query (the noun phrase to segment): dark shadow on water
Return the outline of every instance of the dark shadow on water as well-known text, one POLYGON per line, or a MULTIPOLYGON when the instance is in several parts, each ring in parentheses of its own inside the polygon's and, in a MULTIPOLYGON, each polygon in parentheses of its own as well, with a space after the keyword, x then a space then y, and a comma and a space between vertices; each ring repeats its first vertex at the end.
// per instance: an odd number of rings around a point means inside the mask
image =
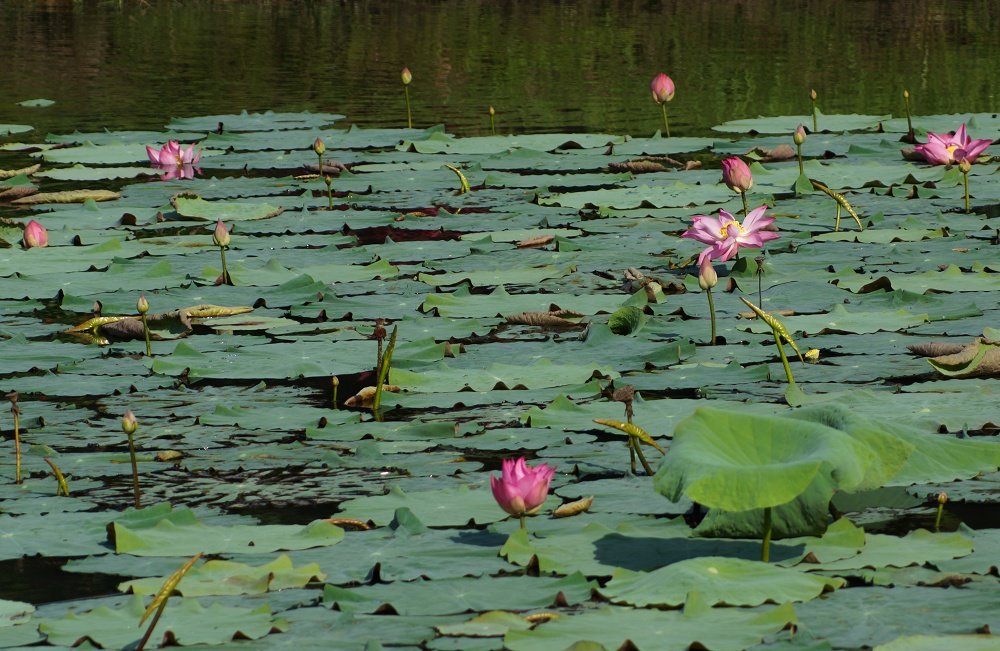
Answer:
POLYGON ((480 531, 460 531, 450 539, 458 543, 482 547, 492 547, 499 549, 507 540, 508 536, 504 534, 490 532, 484 530, 480 531))
MULTIPOLYGON (((752 560, 760 560, 761 547, 759 541, 722 539, 690 538, 667 539, 624 536, 620 534, 608 534, 595 542, 595 559, 602 563, 635 571, 649 571, 687 559, 709 556, 719 556, 752 560)), ((783 545, 779 542, 772 542, 770 549, 770 561, 776 562, 800 556, 805 547, 783 545)))
POLYGON ((29 602, 36 605, 51 602, 107 595, 118 594, 117 585, 125 579, 119 576, 97 573, 64 572, 61 568, 70 559, 63 557, 52 557, 34 556, 10 560, 0 561, 0 599, 29 602))

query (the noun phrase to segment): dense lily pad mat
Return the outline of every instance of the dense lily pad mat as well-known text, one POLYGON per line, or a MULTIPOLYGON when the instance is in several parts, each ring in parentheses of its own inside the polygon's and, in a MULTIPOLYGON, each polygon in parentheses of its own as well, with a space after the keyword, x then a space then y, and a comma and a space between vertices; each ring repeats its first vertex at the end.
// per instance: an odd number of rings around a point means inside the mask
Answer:
MULTIPOLYGON (((179 583, 152 640, 208 648, 482 649, 693 648, 976 648, 996 623, 1000 377, 928 362, 947 351, 993 346, 1000 321, 996 256, 1000 184, 993 145, 969 173, 973 212, 964 213, 961 171, 905 159, 895 139, 906 127, 886 116, 819 114, 820 132, 807 135, 804 173, 837 191, 861 217, 835 226, 836 201, 800 176, 796 161, 766 158, 806 116, 763 117, 720 124, 717 139, 567 133, 457 138, 442 127, 407 129, 338 128, 339 114, 245 113, 177 118, 163 131, 55 135, 29 156, 12 149, 2 189, 32 197, 1 226, 0 396, 16 391, 23 484, 15 484, 14 424, 5 406, 0 423, 0 571, 0 646, 86 644, 120 648, 138 639, 145 600, 192 554, 207 553, 179 583), (720 158, 753 150, 751 208, 766 203, 779 238, 714 265, 718 343, 709 346, 710 312, 693 263, 702 245, 680 235, 697 215, 742 212, 742 201, 721 182, 720 158), (489 480, 503 459, 522 455, 557 467, 548 499, 523 528, 495 503, 489 480), (63 331, 94 318, 135 318, 140 293, 156 315, 203 304, 246 308, 242 314, 204 314, 169 330, 154 319, 150 359, 141 333, 83 327, 89 337, 63 331), (173 139, 202 148, 197 178, 163 181, 145 162, 145 146, 173 139), (796 389, 790 392, 770 326, 748 314, 741 295, 779 317, 807 361, 790 356, 796 389), (656 478, 631 465, 626 433, 593 420, 638 425, 661 450, 643 446, 656 478), (70 572, 101 587, 48 599, 19 598, 42 580, 56 583, 70 572), (134 412, 142 508, 136 509, 122 415, 134 412), (396 337, 378 416, 368 406, 393 329, 396 337), (48 247, 23 250, 19 243, 30 218, 48 227, 48 247), (760 538, 766 508, 775 511, 771 564, 760 563, 760 538), (227 285, 214 232, 220 219, 229 232, 227 285), (324 139, 331 189, 316 175, 315 139, 324 139), (666 156, 682 163, 651 172, 648 164, 666 156), (62 496, 50 462, 61 471, 71 496, 62 496)), ((955 130, 961 117, 916 118, 919 129, 955 130)), ((981 116, 967 125, 974 138, 995 138, 994 120, 981 116)))

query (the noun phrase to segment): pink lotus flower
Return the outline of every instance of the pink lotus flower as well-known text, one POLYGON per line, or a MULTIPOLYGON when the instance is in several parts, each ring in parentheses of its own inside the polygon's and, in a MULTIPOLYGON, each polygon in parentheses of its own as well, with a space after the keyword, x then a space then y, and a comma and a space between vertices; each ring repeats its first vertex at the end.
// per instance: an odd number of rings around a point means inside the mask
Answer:
POLYGON ((731 259, 740 248, 758 248, 763 246, 764 242, 778 238, 780 234, 766 229, 774 223, 774 217, 765 216, 766 205, 762 205, 748 214, 742 224, 731 214, 725 210, 720 209, 718 218, 704 215, 693 216, 693 226, 682 234, 682 237, 691 238, 710 246, 699 254, 698 262, 700 267, 706 259, 717 259, 724 261, 731 259))
POLYGON ((671 78, 664 73, 660 73, 653 78, 651 85, 651 90, 653 98, 658 104, 671 101, 673 98, 675 91, 674 83, 671 78))
POLYGON ((47 231, 38 221, 32 220, 25 227, 23 235, 23 245, 25 249, 40 247, 46 247, 48 243, 48 236, 47 231))
POLYGON ((723 182, 733 191, 741 194, 747 192, 753 186, 753 180, 751 172, 747 164, 738 157, 733 156, 722 160, 723 172, 723 182))
POLYGON ((970 139, 966 132, 966 127, 964 122, 954 135, 946 134, 937 134, 928 132, 928 143, 915 146, 915 151, 923 156, 926 162, 935 165, 944 165, 956 163, 966 160, 970 163, 974 163, 981 153, 993 143, 989 139, 970 139))
POLYGON ((522 456, 516 460, 502 460, 502 476, 499 480, 495 475, 490 477, 491 486, 494 497, 502 509, 511 515, 520 516, 536 512, 547 499, 550 482, 555 473, 555 469, 543 463, 534 468, 527 465, 522 456))
POLYGON ((187 179, 193 179, 196 173, 202 172, 196 165, 200 159, 201 151, 195 152, 193 144, 184 150, 177 140, 170 140, 159 151, 151 146, 146 146, 147 155, 153 166, 167 172, 161 176, 161 180, 171 180, 176 178, 187 179))

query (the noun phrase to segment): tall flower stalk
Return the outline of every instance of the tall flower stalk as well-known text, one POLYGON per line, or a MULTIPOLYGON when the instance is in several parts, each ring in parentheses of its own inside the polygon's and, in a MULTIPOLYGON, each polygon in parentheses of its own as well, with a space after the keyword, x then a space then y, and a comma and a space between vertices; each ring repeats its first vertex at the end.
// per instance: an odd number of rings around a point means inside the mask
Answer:
POLYGON ((221 284, 233 286, 234 283, 228 271, 225 252, 231 242, 230 232, 220 218, 213 232, 213 243, 219 247, 220 252, 222 269, 221 284))
POLYGON ((818 132, 818 122, 817 93, 814 89, 810 89, 810 98, 812 106, 812 114, 813 128, 812 130, 814 133, 818 132))
POLYGON ((18 395, 15 390, 6 396, 11 401, 11 413, 13 418, 15 450, 15 483, 18 484, 22 483, 21 470, 21 445, 19 433, 19 420, 20 412, 18 402, 18 395))
POLYGON ((141 508, 141 497, 134 440, 134 435, 137 430, 138 424, 134 415, 129 409, 122 418, 121 424, 122 430, 127 435, 132 472, 134 495, 134 505, 136 509, 141 508))
POLYGON ((710 345, 716 345, 716 315, 712 290, 716 285, 718 281, 718 276, 713 267, 711 258, 705 257, 700 264, 698 281, 699 286, 706 294, 709 309, 711 325, 710 328, 710 345))
POLYGON ((404 67, 401 72, 401 80, 404 87, 404 92, 407 115, 407 127, 411 129, 413 128, 411 109, 409 91, 409 86, 412 81, 412 74, 408 68, 409 67, 404 67))
POLYGON ((915 142, 915 134, 912 123, 910 104, 910 94, 907 88, 903 90, 904 106, 907 123, 907 127, 906 142, 915 142))
POLYGON ((491 104, 488 109, 489 116, 490 122, 491 133, 494 137, 496 135, 495 122, 495 114, 496 112, 494 107, 491 104))
POLYGON ((651 90, 654 101, 661 106, 665 137, 670 137, 669 121, 667 107, 667 103, 673 100, 675 89, 675 85, 671 78, 664 73, 659 73, 653 79, 651 83, 651 90))
POLYGON ((963 176, 964 200, 964 213, 971 213, 969 187, 969 173, 971 170, 971 164, 968 160, 963 158, 959 164, 959 168, 963 176))
POLYGON ((148 357, 152 357, 150 337, 150 333, 147 318, 147 313, 149 309, 149 303, 142 293, 137 301, 136 307, 142 321, 144 335, 146 348, 146 354, 148 357))
POLYGON ((796 146, 796 151, 799 170, 799 175, 804 176, 804 167, 802 155, 802 146, 806 140, 806 134, 804 125, 800 124, 793 133, 793 141, 796 146))

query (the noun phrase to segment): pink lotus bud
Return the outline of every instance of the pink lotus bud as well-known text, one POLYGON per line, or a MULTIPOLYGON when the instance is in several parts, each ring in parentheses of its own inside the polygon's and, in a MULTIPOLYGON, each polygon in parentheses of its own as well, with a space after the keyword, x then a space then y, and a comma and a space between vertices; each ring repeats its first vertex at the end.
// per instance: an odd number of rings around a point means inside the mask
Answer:
POLYGON ((734 156, 722 160, 723 172, 723 181, 732 191, 740 193, 744 193, 751 189, 753 182, 752 175, 750 169, 740 158, 734 156))
POLYGON ((490 481, 493 494, 497 502, 503 510, 512 515, 519 516, 536 512, 547 499, 550 482, 555 473, 555 469, 543 463, 536 467, 529 467, 522 456, 516 460, 502 460, 502 478, 491 476, 490 481))
POLYGON ((124 415, 122 419, 121 425, 123 432, 130 436, 136 432, 138 424, 133 412, 129 409, 124 415))
POLYGON ((149 309, 149 304, 147 300, 144 295, 140 295, 139 299, 137 301, 136 307, 139 314, 142 315, 147 313, 149 309))
POLYGON ((38 221, 32 220, 26 225, 23 236, 23 246, 27 249, 39 247, 46 247, 48 243, 48 236, 47 231, 38 221))
POLYGON ((314 142, 312 147, 316 154, 321 156, 326 150, 325 144, 323 140, 317 137, 314 142))
POLYGON ((799 124, 793 134, 793 141, 796 145, 801 146, 805 142, 806 138, 806 134, 804 125, 799 124))
POLYGON ((653 99, 659 104, 672 101, 675 91, 674 83, 669 76, 664 73, 660 73, 653 78, 651 84, 651 88, 653 99))
POLYGON ((412 81, 412 74, 408 68, 409 67, 404 67, 401 72, 401 80, 404 85, 409 85, 412 81))
POLYGON ((224 247, 228 246, 230 243, 230 233, 221 219, 219 219, 213 233, 213 241, 217 246, 224 247))
POLYGON ((702 259, 700 266, 698 279, 699 287, 703 290, 707 290, 716 286, 718 281, 718 276, 712 264, 711 256, 707 256, 702 259))

